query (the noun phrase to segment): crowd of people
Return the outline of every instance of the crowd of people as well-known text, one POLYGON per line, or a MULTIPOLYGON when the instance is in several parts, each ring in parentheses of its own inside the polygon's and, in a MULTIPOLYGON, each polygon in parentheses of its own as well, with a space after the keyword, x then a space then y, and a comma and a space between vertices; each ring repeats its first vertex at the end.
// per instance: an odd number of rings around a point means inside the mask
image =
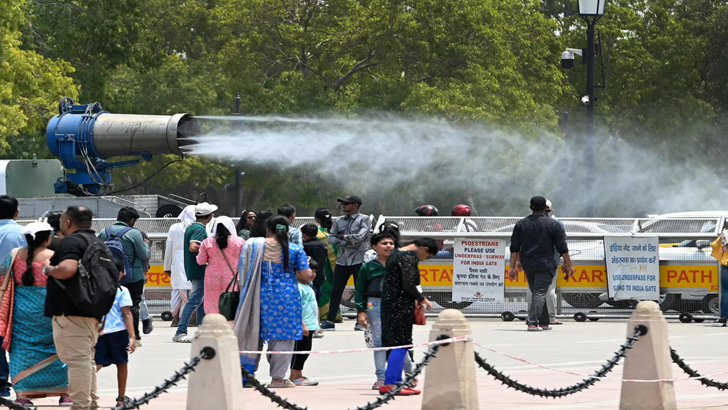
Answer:
MULTIPOLYGON (((363 330, 367 346, 393 348, 374 352, 375 380, 372 389, 386 395, 412 370, 412 351, 399 346, 412 345, 413 326, 422 310, 433 308, 421 289, 418 263, 438 254, 443 244, 426 236, 402 244, 398 224, 388 221, 373 231, 370 218, 359 212, 363 202, 357 195, 339 198, 344 215, 335 220, 327 208, 316 209, 314 223, 295 228, 296 207, 286 204, 273 211, 244 211, 237 226, 229 216, 216 216, 217 206, 206 202, 186 207, 168 233, 163 271, 171 277, 174 343, 191 343, 188 330, 193 319, 200 324, 205 314, 224 314, 230 321, 241 351, 310 352, 314 340, 341 323, 340 305, 346 284, 353 275, 355 286, 356 330, 363 330), (239 305, 230 307, 226 292, 239 291, 239 305)), ((29 405, 34 398, 58 396, 60 405, 71 405, 73 409, 97 408, 96 375, 103 367, 116 365, 118 383, 117 405, 130 402, 125 394, 129 355, 142 346, 140 328, 145 335, 154 329, 143 299, 150 254, 148 235, 134 227, 140 215, 132 208, 121 208, 116 223, 97 234, 92 229, 93 214, 87 207, 75 206, 45 215, 40 221, 21 226, 16 223, 19 202, 10 196, 0 196, 0 348, 0 396, 9 396, 11 387, 15 390, 17 403, 29 405), (80 281, 100 279, 99 294, 89 294, 80 281)), ((523 269, 532 295, 527 324, 529 331, 549 330, 555 321, 547 302, 561 258, 567 277, 575 272, 569 256, 563 224, 549 215, 553 205, 543 197, 533 197, 530 204, 533 214, 517 223, 511 236, 511 280, 523 269)), ((267 355, 271 389, 318 386, 303 373, 308 354, 267 355)), ((240 366, 255 374, 262 354, 240 354, 240 366)), ((398 395, 418 395, 417 380, 411 378, 398 395)), ((437 209, 429 204, 414 211, 423 216, 439 215, 437 209)), ((470 208, 460 204, 452 215, 470 217, 470 208)))

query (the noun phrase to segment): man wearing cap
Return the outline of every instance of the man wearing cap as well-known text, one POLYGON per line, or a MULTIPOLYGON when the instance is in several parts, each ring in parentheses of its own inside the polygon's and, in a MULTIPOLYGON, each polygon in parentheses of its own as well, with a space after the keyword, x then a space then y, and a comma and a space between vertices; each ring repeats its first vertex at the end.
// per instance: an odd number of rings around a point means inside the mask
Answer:
POLYGON ((520 259, 532 296, 531 306, 528 313, 527 325, 529 331, 550 330, 548 310, 546 308, 546 294, 559 267, 554 258, 554 248, 564 259, 563 271, 568 279, 575 271, 569 256, 564 227, 556 220, 546 215, 547 201, 544 197, 537 196, 530 199, 531 215, 517 222, 514 227, 511 239, 511 252, 509 278, 514 281, 518 275, 516 264, 520 259))
POLYGON ((187 304, 182 311, 176 333, 172 340, 181 343, 191 343, 193 339, 187 336, 187 329, 193 312, 197 309, 197 324, 201 323, 205 313, 203 308, 204 294, 204 279, 206 266, 198 264, 196 260, 201 244, 208 236, 206 226, 211 220, 218 207, 206 202, 195 205, 195 222, 185 229, 183 245, 185 273, 188 279, 192 284, 192 290, 187 304))
MULTIPOLYGON (((321 329, 326 331, 336 330, 334 322, 339 308, 344 289, 349 279, 353 274, 355 283, 363 262, 363 258, 368 248, 367 240, 371 230, 371 222, 369 218, 358 211, 363 202, 359 196, 348 196, 337 200, 341 203, 345 215, 335 221, 330 232, 329 243, 338 245, 339 252, 334 273, 333 287, 327 319, 321 325, 321 329)), ((354 330, 366 330, 357 323, 354 330)))
MULTIPOLYGON (((552 282, 548 289, 546 296, 546 304, 549 316, 550 325, 561 325, 564 324, 556 319, 556 312, 557 294, 556 296, 557 278, 558 275, 554 275, 552 282)), ((553 209, 551 201, 547 199, 546 202, 546 215, 551 218, 557 221, 563 228, 564 226, 563 222, 557 219, 553 214, 553 209)), ((558 251, 554 248, 554 260, 558 268, 560 262, 561 256, 558 251)), ((530 289, 527 292, 527 298, 529 305, 529 311, 531 306, 532 295, 530 289)), ((520 260, 517 263, 517 268, 520 272, 522 268, 520 260)))

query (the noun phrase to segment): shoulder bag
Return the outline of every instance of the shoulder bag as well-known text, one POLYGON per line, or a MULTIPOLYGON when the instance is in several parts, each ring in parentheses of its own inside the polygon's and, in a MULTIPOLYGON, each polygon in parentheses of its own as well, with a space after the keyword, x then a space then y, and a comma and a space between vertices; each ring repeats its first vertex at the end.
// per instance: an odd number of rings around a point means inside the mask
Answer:
POLYGON ((240 296, 240 289, 235 290, 237 281, 237 274, 228 260, 224 250, 220 249, 221 252, 230 270, 234 274, 226 289, 220 296, 218 305, 220 313, 229 321, 235 320, 236 312, 239 304, 240 296))

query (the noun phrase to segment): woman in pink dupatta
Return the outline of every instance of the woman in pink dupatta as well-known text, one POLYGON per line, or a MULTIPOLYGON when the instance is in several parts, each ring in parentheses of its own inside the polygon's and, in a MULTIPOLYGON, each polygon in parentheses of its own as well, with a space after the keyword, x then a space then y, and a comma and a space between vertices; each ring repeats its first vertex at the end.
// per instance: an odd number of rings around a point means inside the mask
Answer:
MULTIPOLYGON (((212 231, 212 236, 204 240, 200 248, 197 258, 197 263, 201 265, 207 264, 204 281, 204 308, 206 314, 219 313, 219 297, 226 289, 233 279, 237 277, 238 262, 245 240, 239 237, 232 219, 226 216, 216 218, 212 231)), ((239 289, 234 283, 233 288, 239 289)))

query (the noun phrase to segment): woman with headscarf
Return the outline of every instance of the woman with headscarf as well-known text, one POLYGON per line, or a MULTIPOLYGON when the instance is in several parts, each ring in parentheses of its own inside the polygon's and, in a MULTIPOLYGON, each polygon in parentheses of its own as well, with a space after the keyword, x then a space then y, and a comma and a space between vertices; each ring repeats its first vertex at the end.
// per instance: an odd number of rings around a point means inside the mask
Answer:
POLYGON ((192 286, 186 275, 184 264, 184 234, 187 227, 195 222, 195 205, 188 205, 181 213, 178 218, 182 221, 172 225, 168 233, 164 262, 164 273, 170 277, 172 289, 171 298, 171 306, 173 318, 172 327, 176 326, 179 320, 179 316, 187 302, 189 298, 192 286))
POLYGON ((237 275, 237 265, 245 240, 237 236, 235 225, 231 218, 224 216, 216 218, 212 231, 212 236, 207 238, 202 242, 196 259, 198 264, 203 265, 208 264, 205 270, 204 287, 205 291, 204 300, 205 314, 219 313, 219 302, 220 296, 226 289, 230 283, 237 275))
POLYGON ((252 210, 243 210, 241 217, 236 226, 237 231, 239 236, 245 240, 249 239, 250 235, 250 231, 255 223, 257 217, 257 213, 252 210))
POLYGON ((7 278, 7 287, 2 302, 3 307, 0 311, 0 333, 3 337, 3 346, 10 354, 10 374, 17 398, 16 403, 32 406, 30 399, 61 395, 59 405, 71 405, 71 400, 68 394, 68 375, 64 364, 58 358, 53 339, 52 320, 44 315, 47 278, 42 269, 48 265, 54 252, 48 249, 52 239, 53 228, 46 222, 33 222, 24 227, 21 232, 25 237, 28 247, 15 249, 8 255, 0 266, 0 284, 7 278))
MULTIPOLYGON (((315 222, 319 227, 319 231, 316 237, 322 242, 328 245, 328 257, 324 269, 326 277, 325 281, 322 286, 318 301, 319 307, 319 319, 323 321, 327 319, 331 296, 333 289, 333 273, 336 265, 338 253, 338 246, 334 244, 329 243, 328 239, 330 235, 330 231, 333 225, 333 220, 329 210, 320 206, 315 212, 315 222)), ((343 320, 341 312, 337 312, 335 323, 343 320)), ((321 338, 323 333, 320 329, 316 334, 321 338)))
MULTIPOLYGON (((239 267, 241 288, 240 301, 236 316, 234 330, 238 338, 239 351, 261 351, 267 339, 269 351, 293 351, 295 342, 302 339, 303 333, 302 305, 298 286, 297 275, 306 281, 313 280, 314 275, 308 264, 308 259, 302 246, 288 242, 289 219, 280 215, 267 219, 267 238, 252 238, 246 242, 240 258, 239 267)), ((284 355, 268 355, 272 381, 267 388, 284 388, 295 387, 294 383, 284 378, 291 365, 292 355, 284 355)), ((255 373, 261 355, 240 354, 241 365, 250 373, 255 373)))

